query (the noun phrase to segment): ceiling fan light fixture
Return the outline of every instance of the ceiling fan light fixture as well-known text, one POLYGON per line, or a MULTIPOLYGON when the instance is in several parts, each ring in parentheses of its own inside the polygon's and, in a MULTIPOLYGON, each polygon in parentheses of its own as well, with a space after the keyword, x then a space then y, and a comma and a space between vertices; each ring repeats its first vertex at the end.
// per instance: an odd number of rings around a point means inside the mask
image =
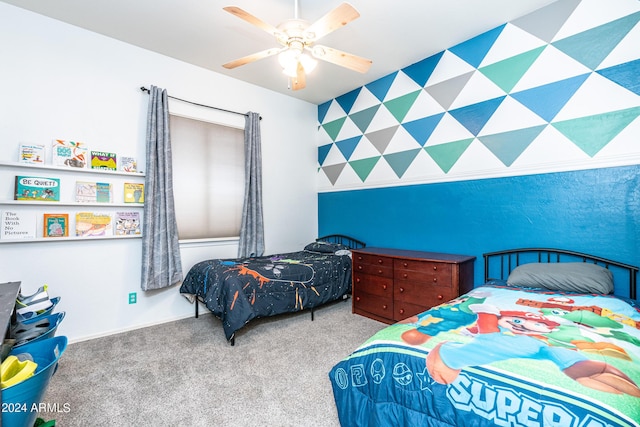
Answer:
POLYGON ((313 58, 310 56, 306 54, 301 54, 299 57, 299 61, 302 65, 305 71, 305 73, 309 74, 310 73, 314 70, 317 65, 317 61, 313 58))

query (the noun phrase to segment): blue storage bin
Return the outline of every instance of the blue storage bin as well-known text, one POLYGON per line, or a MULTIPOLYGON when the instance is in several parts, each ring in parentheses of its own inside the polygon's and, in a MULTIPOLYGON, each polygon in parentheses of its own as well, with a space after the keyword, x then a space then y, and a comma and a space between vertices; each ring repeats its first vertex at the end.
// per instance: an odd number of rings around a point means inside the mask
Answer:
POLYGON ((18 320, 23 322, 26 321, 31 321, 42 317, 48 315, 50 315, 56 306, 59 302, 61 298, 62 297, 55 297, 50 299, 52 303, 52 305, 47 309, 41 313, 30 313, 31 317, 29 317, 23 320, 18 320))
POLYGON ((3 405, 2 420, 2 425, 10 427, 33 427, 38 415, 38 407, 44 396, 50 380, 56 369, 60 358, 66 349, 67 345, 67 336, 58 336, 19 346, 11 351, 9 355, 17 355, 23 353, 29 353, 38 366, 33 376, 26 380, 2 390, 2 401, 3 405))
POLYGON ((29 339, 25 342, 20 343, 16 343, 13 348, 16 348, 26 344, 34 342, 53 337, 55 334, 57 328, 64 318, 65 316, 65 312, 61 312, 48 315, 40 315, 36 318, 27 320, 19 323, 26 326, 31 325, 37 322, 48 320, 49 322, 49 326, 43 330, 41 335, 29 339))

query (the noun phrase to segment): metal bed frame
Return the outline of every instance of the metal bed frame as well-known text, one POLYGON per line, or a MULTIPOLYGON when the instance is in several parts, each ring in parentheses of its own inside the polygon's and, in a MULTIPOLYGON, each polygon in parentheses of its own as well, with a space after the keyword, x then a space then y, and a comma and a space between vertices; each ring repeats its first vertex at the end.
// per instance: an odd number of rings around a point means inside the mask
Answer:
MULTIPOLYGON (((365 243, 352 237, 340 234, 334 234, 317 238, 316 241, 321 241, 323 242, 340 244, 344 245, 351 249, 356 249, 365 247, 367 245, 365 243)), ((199 318, 199 303, 202 302, 199 298, 195 298, 195 318, 199 318)), ((311 315, 311 321, 315 320, 314 319, 314 312, 317 307, 312 307, 308 309, 311 315)), ((235 333, 230 340, 230 345, 234 347, 235 341, 235 333)), ((343 297, 343 301, 347 301, 349 298, 348 294, 343 297)))
POLYGON ((620 275, 628 275, 629 279, 629 296, 632 300, 637 298, 637 275, 640 267, 638 267, 604 258, 578 252, 558 249, 546 248, 521 248, 492 252, 483 254, 485 267, 484 274, 485 282, 489 280, 506 280, 510 272, 519 265, 533 262, 542 263, 581 262, 596 264, 608 269, 620 275))

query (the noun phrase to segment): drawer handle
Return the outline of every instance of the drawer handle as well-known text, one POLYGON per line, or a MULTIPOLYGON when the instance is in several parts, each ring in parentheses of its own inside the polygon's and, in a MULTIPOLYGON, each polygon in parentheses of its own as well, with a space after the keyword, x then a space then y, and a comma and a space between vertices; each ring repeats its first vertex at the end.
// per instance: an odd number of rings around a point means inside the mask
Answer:
POLYGON ((407 279, 408 278, 408 274, 406 273, 404 273, 403 276, 403 278, 407 279))
POLYGON ((360 283, 361 279, 360 278, 356 278, 356 283, 360 283))
POLYGON ((400 309, 399 312, 400 314, 404 314, 405 310, 404 309, 400 309))
POLYGON ((360 297, 356 297, 356 299, 355 297, 356 301, 360 301, 360 297))
POLYGON ((382 286, 383 290, 387 290, 387 285, 385 284, 382 286))
POLYGON ((363 266, 362 265, 358 265, 358 269, 361 270, 362 270, 363 266))
POLYGON ((400 293, 402 293, 406 290, 402 287, 400 287, 399 290, 400 293))
POLYGON ((435 271, 437 270, 437 266, 434 265, 433 268, 434 272, 435 271))
POLYGON ((388 307, 385 303, 382 307, 385 311, 388 307))
POLYGON ((382 274, 383 272, 380 268, 378 271, 378 274, 382 274))
POLYGON ((443 295, 440 294, 437 296, 438 300, 443 300, 444 296, 443 298, 443 295))
POLYGON ((405 268, 408 267, 408 263, 406 262, 404 262, 403 265, 405 268))
POLYGON ((357 260, 358 259, 360 261, 364 260, 363 259, 363 257, 362 256, 358 256, 357 260))
POLYGON ((378 259, 378 263, 381 264, 383 263, 383 260, 382 259, 378 259))
POLYGON ((434 277, 433 280, 434 283, 438 282, 437 281, 437 277, 434 277))

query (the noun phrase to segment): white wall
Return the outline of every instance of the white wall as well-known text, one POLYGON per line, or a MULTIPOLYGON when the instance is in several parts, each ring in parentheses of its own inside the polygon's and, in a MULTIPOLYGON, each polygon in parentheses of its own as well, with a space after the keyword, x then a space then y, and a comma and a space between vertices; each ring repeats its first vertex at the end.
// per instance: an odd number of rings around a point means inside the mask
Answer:
MULTIPOLYGON (((53 138, 81 141, 96 149, 137 156, 140 165, 144 165, 144 144, 148 96, 140 91, 140 87, 154 85, 167 89, 169 95, 240 112, 255 111, 261 114, 265 235, 267 253, 297 250, 317 236, 317 209, 316 176, 317 150, 315 142, 316 106, 270 91, 5 4, 0 4, 0 161, 16 161, 19 141, 49 144, 53 138)), ((179 287, 150 292, 140 291, 141 240, 68 241, 0 244, 0 282, 22 280, 24 293, 30 293, 46 282, 52 294, 63 297, 57 309, 67 314, 57 333, 76 341, 190 316, 194 309, 179 293, 179 287), (128 304, 129 292, 138 292, 138 304, 128 304)), ((227 242, 208 246, 194 245, 183 249, 183 268, 185 274, 194 263, 206 258, 236 256, 237 243, 227 242)), ((4 188, 17 172, 5 167, 0 188, 4 188)), ((218 121, 233 124, 243 117, 220 113, 218 121)), ((0 200, 10 198, 6 191, 0 191, 0 200)), ((172 109, 184 108, 171 101, 172 109)), ((55 176, 56 171, 47 171, 47 175, 55 176)), ((78 209, 72 206, 67 209, 72 213, 78 209)))

